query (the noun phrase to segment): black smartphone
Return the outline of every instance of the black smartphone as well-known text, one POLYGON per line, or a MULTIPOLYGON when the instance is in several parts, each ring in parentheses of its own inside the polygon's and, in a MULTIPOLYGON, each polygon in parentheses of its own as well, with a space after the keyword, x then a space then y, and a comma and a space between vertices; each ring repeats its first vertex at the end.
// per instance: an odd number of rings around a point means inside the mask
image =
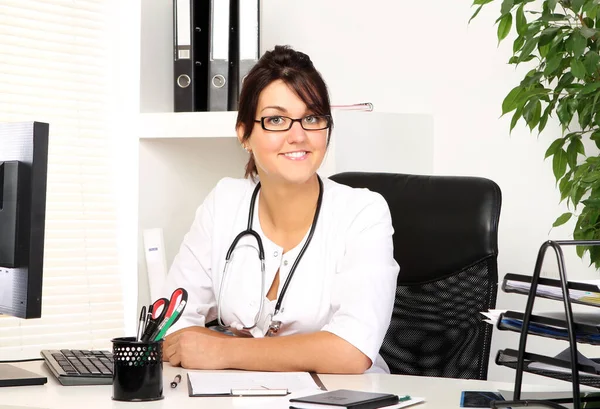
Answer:
POLYGON ((494 400, 498 401, 505 400, 503 396, 499 392, 481 391, 462 391, 461 398, 460 407, 467 408, 490 408, 490 402, 494 400))

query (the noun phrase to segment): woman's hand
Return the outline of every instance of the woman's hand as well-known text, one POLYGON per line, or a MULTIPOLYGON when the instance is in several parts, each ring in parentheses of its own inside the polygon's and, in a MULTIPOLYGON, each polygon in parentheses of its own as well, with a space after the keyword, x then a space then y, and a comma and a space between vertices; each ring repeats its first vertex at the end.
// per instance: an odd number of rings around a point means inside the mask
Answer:
POLYGON ((227 357, 226 348, 227 339, 223 337, 215 336, 193 329, 199 327, 191 327, 176 332, 168 336, 163 345, 163 360, 168 362, 174 366, 181 366, 187 369, 226 369, 226 365, 225 358, 227 357))

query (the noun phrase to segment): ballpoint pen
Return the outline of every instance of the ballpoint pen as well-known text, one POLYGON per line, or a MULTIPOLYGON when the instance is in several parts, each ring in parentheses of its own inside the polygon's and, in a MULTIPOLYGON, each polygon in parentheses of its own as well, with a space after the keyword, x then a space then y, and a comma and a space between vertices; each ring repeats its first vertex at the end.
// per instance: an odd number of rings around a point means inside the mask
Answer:
POLYGON ((141 341, 143 331, 144 331, 146 316, 146 306, 142 306, 138 324, 136 337, 136 341, 141 341))
POLYGON ((171 388, 176 388, 180 382, 181 380, 181 375, 179 374, 177 374, 174 379, 170 384, 171 388))

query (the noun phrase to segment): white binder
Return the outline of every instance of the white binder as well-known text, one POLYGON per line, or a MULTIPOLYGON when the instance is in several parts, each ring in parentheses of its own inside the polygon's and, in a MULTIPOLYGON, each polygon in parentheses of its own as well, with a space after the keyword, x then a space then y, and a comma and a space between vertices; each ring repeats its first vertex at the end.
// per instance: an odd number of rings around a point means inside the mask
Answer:
POLYGON ((260 24, 259 3, 260 0, 239 0, 238 17, 239 30, 238 31, 239 47, 238 82, 239 80, 238 92, 241 92, 243 81, 248 73, 258 60, 259 56, 259 28, 260 24))

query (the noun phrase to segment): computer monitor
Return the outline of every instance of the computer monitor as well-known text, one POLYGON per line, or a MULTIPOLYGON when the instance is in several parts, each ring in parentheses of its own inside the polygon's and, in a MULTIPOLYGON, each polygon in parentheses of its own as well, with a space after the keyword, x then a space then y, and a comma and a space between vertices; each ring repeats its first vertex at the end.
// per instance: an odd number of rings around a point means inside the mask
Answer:
MULTIPOLYGON (((45 123, 33 122, 23 123, 0 123, 0 314, 13 316, 26 319, 41 318, 45 219, 49 125, 45 123)), ((41 378, 21 373, 17 368, 6 365, 0 365, 0 386, 21 385, 39 383, 41 378)))

